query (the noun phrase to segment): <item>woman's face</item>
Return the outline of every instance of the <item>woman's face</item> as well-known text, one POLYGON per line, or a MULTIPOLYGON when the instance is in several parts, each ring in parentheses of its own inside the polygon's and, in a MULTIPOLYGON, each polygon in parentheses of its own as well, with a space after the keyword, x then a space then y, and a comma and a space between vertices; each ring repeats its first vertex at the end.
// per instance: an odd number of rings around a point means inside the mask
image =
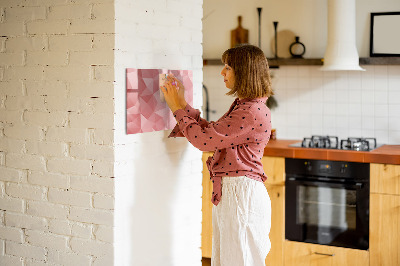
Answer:
POLYGON ((228 65, 226 63, 223 69, 222 68, 221 75, 223 76, 225 85, 227 88, 232 89, 234 88, 235 81, 235 77, 233 69, 228 65))

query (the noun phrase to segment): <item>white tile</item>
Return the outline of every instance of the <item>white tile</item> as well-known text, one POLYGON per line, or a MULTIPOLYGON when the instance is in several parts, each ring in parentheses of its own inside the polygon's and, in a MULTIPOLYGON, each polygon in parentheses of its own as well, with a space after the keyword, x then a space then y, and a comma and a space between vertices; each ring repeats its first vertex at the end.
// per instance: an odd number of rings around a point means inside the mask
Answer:
POLYGON ((349 132, 348 137, 358 137, 362 135, 362 129, 360 128, 349 128, 349 132))
POLYGON ((362 105, 359 103, 352 103, 350 104, 349 105, 349 115, 352 116, 356 116, 360 117, 362 113, 362 105))
POLYGON ((400 131, 400 117, 389 117, 389 130, 394 131, 400 131))
POLYGON ((311 111, 313 115, 318 114, 320 114, 322 117, 323 112, 323 108, 324 104, 322 102, 318 101, 313 101, 311 104, 311 111))
POLYGON ((372 90, 362 90, 361 96, 362 98, 362 102, 363 104, 367 104, 374 103, 374 91, 372 90))
POLYGON ((400 131, 389 131, 389 135, 388 144, 390 144, 399 145, 400 143, 400 131))
POLYGON ((388 92, 386 91, 375 91, 374 96, 374 100, 375 104, 387 104, 388 102, 388 92))
POLYGON ((347 90, 337 90, 336 93, 336 103, 346 103, 346 104, 350 102, 349 95, 349 91, 347 90))
POLYGON ((376 136, 374 135, 375 133, 373 129, 368 129, 368 128, 366 129, 362 129, 362 130, 361 134, 362 133, 360 137, 368 138, 372 138, 376 136))
POLYGON ((336 100, 336 93, 335 89, 328 86, 329 87, 325 87, 323 93, 323 101, 326 103, 334 103, 336 100))
MULTIPOLYGON (((336 116, 334 115, 324 115, 323 123, 323 127, 325 130, 333 128, 335 128, 336 122, 336 116)), ((329 134, 331 134, 330 132, 329 134)))
POLYGON ((285 78, 277 77, 278 78, 273 78, 272 81, 272 87, 275 93, 277 93, 277 91, 282 90, 286 88, 286 80, 285 78))
POLYGON ((389 76, 388 79, 388 89, 393 91, 397 91, 400 90, 400 76, 389 76))
POLYGON ((374 83, 374 87, 375 91, 387 91, 388 87, 388 79, 386 78, 375 78, 374 83))
POLYGON ((310 87, 311 81, 310 83, 310 78, 306 77, 299 76, 297 82, 299 83, 297 84, 298 88, 305 88, 309 89, 310 87))
POLYGON ((386 132, 389 128, 389 118, 387 117, 375 117, 375 123, 374 125, 376 130, 386 130, 386 132))
POLYGON ((344 103, 336 103, 336 115, 341 116, 347 116, 349 113, 349 105, 344 103))
POLYGON ((337 116, 336 119, 336 127, 339 129, 345 129, 347 130, 349 126, 349 121, 348 116, 337 116))
POLYGON ((349 90, 348 94, 348 98, 350 103, 361 103, 362 101, 362 91, 360 90, 349 90))
POLYGON ((388 103, 391 104, 400 104, 400 87, 398 91, 389 91, 388 94, 388 103))
POLYGON ((313 77, 323 77, 323 71, 319 70, 322 68, 319 66, 311 66, 309 67, 310 69, 310 76, 313 77))
POLYGON ((312 127, 311 134, 309 135, 323 135, 325 134, 323 128, 321 127, 312 127))
POLYGON ((364 71, 355 71, 361 73, 361 76, 373 76, 374 74, 375 65, 365 65, 362 67, 366 70, 364 71))
POLYGON ((367 76, 363 76, 361 82, 361 86, 362 90, 373 90, 374 88, 374 80, 373 76, 369 76, 369 75, 367 76))
POLYGON ((337 128, 333 127, 324 127, 323 133, 320 135, 325 135, 336 136, 337 134, 337 128))
POLYGON ((340 74, 336 77, 336 83, 335 85, 338 90, 347 90, 349 86, 349 79, 347 73, 348 72, 344 72, 340 74))
POLYGON ((306 66, 302 67, 299 67, 298 70, 297 75, 298 73, 298 77, 306 78, 308 79, 310 78, 312 69, 310 67, 306 66))
POLYGON ((335 71, 321 71, 323 75, 324 78, 335 78, 335 71))
POLYGON ((298 75, 298 67, 296 66, 286 66, 285 69, 286 71, 285 76, 288 77, 297 77, 298 75))
POLYGON ((375 65, 374 68, 374 75, 375 79, 378 78, 387 78, 388 72, 388 66, 386 65, 375 65))
POLYGON ((310 82, 310 87, 314 89, 321 88, 323 87, 324 82, 323 77, 311 77, 310 82))
POLYGON ((323 112, 324 116, 335 115, 336 115, 336 105, 333 103, 325 103, 323 107, 323 112))
POLYGON ((319 88, 317 90, 317 88, 312 91, 311 100, 313 102, 321 102, 323 99, 323 89, 319 88))
POLYGON ((368 116, 363 116, 362 119, 362 129, 365 130, 363 129, 373 130, 375 127, 375 122, 373 118, 374 117, 368 116))
POLYGON ((362 116, 365 117, 370 117, 370 118, 374 117, 375 114, 374 109, 374 105, 370 104, 363 104, 362 107, 361 112, 362 110, 362 116))
POLYGON ((317 129, 322 129, 323 125, 323 115, 320 113, 315 113, 311 115, 311 123, 313 130, 314 128, 317 129))
POLYGON ((349 129, 361 129, 362 127, 362 121, 360 116, 350 116, 348 117, 349 125, 349 129))
POLYGON ((362 86, 361 88, 362 81, 361 83, 361 77, 349 77, 348 82, 348 89, 351 90, 361 90, 362 86))
POLYGON ((288 115, 287 119, 287 123, 289 126, 296 127, 300 126, 301 124, 299 120, 299 116, 296 114, 291 114, 289 115, 288 115))
POLYGON ((388 116, 391 117, 400 117, 400 104, 389 104, 388 107, 388 116))
POLYGON ((299 88, 298 83, 298 78, 296 77, 287 77, 286 80, 286 86, 288 89, 292 89, 299 88))
POLYGON ((339 145, 340 147, 340 140, 343 139, 347 139, 349 136, 349 129, 347 128, 338 128, 336 131, 336 136, 338 136, 339 140, 338 146, 339 145))
POLYGON ((378 145, 383 144, 387 144, 389 137, 388 139, 389 133, 388 135, 388 130, 375 130, 374 134, 376 138, 377 142, 378 145))
POLYGON ((388 76, 400 76, 400 65, 391 65, 389 66, 388 67, 388 76))
POLYGON ((375 117, 387 117, 389 113, 389 106, 386 104, 375 104, 374 108, 375 110, 375 117))

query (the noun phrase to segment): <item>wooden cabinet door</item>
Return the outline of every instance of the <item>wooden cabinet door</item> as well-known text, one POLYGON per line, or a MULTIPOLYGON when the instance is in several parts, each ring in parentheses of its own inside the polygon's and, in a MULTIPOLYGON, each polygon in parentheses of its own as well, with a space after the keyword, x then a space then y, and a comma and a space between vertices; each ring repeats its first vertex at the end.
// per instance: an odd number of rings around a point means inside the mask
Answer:
POLYGON ((202 233, 201 238, 202 246, 202 257, 211 258, 212 250, 212 207, 213 205, 211 201, 212 191, 212 184, 210 181, 210 175, 207 167, 206 162, 209 156, 213 156, 211 152, 205 152, 202 157, 203 165, 203 179, 202 184, 203 188, 202 197, 202 233))
POLYGON ((396 195, 400 195, 400 165, 380 164, 374 164, 370 163, 370 189, 371 193, 379 193, 396 195))
POLYGON ((284 221, 285 215, 284 211, 285 209, 285 196, 284 192, 285 192, 284 186, 277 186, 265 184, 271 201, 271 230, 269 236, 271 243, 271 249, 268 254, 266 258, 266 266, 272 266, 283 265, 284 236, 285 232, 285 225, 284 221))
POLYGON ((312 244, 290 241, 285 240, 285 261, 284 265, 287 266, 369 266, 369 255, 368 251, 345 248, 312 244))
POLYGON ((261 163, 262 161, 264 171, 268 177, 265 183, 267 184, 280 185, 284 185, 285 183, 285 158, 281 157, 277 157, 263 156, 261 163))
POLYGON ((400 196, 395 195, 373 194, 370 197, 370 256, 371 266, 378 266, 382 265, 387 266, 396 266, 400 265, 400 196))

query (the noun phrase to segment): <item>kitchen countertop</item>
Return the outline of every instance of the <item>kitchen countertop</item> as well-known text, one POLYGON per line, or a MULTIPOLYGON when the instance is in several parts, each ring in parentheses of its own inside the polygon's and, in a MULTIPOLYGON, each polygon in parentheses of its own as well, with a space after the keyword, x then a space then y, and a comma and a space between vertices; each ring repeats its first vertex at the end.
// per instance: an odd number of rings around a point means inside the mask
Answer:
POLYGON ((300 140, 270 140, 264 151, 264 156, 270 156, 292 158, 308 159, 325 160, 357 162, 371 163, 400 164, 400 145, 383 145, 371 151, 358 151, 346 150, 326 149, 312 148, 290 147, 289 145, 302 141, 300 140))

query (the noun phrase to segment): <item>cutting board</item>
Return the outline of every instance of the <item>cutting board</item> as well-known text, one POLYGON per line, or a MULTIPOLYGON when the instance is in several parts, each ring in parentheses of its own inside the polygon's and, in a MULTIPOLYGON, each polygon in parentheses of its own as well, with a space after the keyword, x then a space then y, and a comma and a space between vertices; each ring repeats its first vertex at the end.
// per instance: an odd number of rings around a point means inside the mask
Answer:
POLYGON ((243 28, 241 24, 242 20, 242 16, 238 16, 238 26, 236 29, 232 30, 231 31, 231 48, 235 47, 239 44, 248 43, 249 37, 249 32, 248 30, 243 28))

